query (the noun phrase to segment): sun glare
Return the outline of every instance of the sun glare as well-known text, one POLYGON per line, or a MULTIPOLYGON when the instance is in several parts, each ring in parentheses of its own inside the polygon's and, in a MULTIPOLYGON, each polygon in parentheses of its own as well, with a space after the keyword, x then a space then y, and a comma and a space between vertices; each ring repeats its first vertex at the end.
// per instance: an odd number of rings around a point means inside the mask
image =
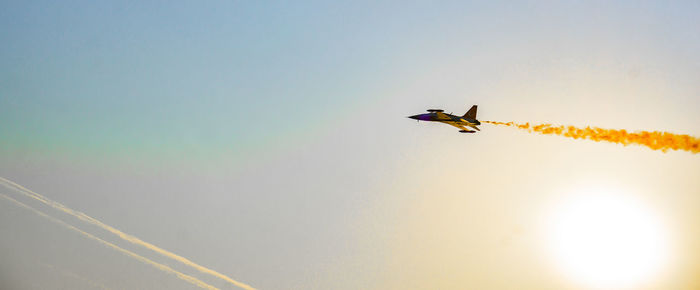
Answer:
POLYGON ((548 218, 547 235, 549 239, 548 250, 552 254, 559 268, 572 279, 585 286, 599 288, 616 288, 640 286, 650 281, 661 272, 668 258, 668 236, 658 217, 637 200, 623 194, 606 189, 592 189, 579 192, 556 206, 552 215, 548 218))

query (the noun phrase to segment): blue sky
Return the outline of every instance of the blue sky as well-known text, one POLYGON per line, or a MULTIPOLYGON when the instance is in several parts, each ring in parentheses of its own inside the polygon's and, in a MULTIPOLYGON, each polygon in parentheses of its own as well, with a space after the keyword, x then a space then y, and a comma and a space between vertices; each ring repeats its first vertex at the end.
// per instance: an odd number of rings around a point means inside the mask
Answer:
MULTIPOLYGON (((44 145, 66 154, 80 148, 99 154, 175 151, 170 154, 249 147, 280 140, 274 136, 295 136, 352 115, 355 109, 378 104, 378 100, 389 98, 378 91, 402 84, 394 83, 422 77, 449 63, 486 61, 454 72, 467 83, 503 81, 505 73, 526 65, 547 70, 553 61, 572 66, 609 66, 620 62, 645 63, 656 69, 668 60, 685 67, 679 58, 698 59, 694 54, 700 43, 693 29, 693 10, 686 6, 665 7, 652 3, 551 3, 480 4, 459 2, 436 5, 429 3, 293 3, 215 2, 205 3, 133 3, 32 2, 5 4, 2 35, 9 40, 3 48, 4 124, 11 124, 2 139, 28 147, 44 145)), ((671 76, 687 83, 694 80, 681 73, 671 76)), ((456 78, 448 72, 445 78, 456 78)))
MULTIPOLYGON (((404 117, 437 107, 459 115, 476 103, 482 120, 535 122, 634 130, 658 130, 700 136, 700 69, 699 4, 693 1, 668 3, 633 1, 496 2, 430 1, 269 2, 247 1, 172 2, 8 1, 0 6, 0 175, 134 235, 262 289, 453 288, 573 288, 581 286, 546 261, 547 251, 540 249, 537 220, 550 202, 585 188, 607 185, 630 192, 666 220, 677 245, 666 275, 648 283, 659 288, 700 285, 695 275, 700 257, 698 157, 686 152, 661 153, 643 148, 528 134, 485 124, 479 134, 465 136, 446 126, 418 123, 404 117)), ((11 273, 13 287, 31 289, 61 283, 80 290, 92 287, 66 273, 73 273, 115 289, 166 284, 171 288, 190 286, 55 226, 1 199, 0 236, 15 235, 1 241, 0 274, 11 273), (56 242, 49 248, 40 242, 47 237, 56 242), (92 254, 79 255, 82 247, 92 254)))

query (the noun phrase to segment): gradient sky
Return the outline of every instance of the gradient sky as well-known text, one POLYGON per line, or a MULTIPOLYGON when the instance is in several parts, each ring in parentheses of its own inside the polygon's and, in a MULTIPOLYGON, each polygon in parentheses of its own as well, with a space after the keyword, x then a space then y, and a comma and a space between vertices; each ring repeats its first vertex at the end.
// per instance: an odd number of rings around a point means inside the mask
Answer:
MULTIPOLYGON (((657 2, 627 1, 555 1, 469 3, 464 1, 332 1, 209 1, 205 2, 141 1, 2 1, 0 13, 0 175, 128 233, 261 289, 500 289, 509 288, 554 289, 586 287, 560 271, 541 238, 541 222, 553 205, 586 188, 613 188, 657 214, 669 235, 671 258, 660 274, 639 288, 691 289, 700 287, 700 157, 687 152, 659 152, 640 147, 545 136, 484 124, 479 134, 459 134, 455 128, 405 119, 432 107, 462 115, 472 104, 479 104, 479 120, 537 122, 631 130, 657 130, 700 136, 700 5, 697 1, 657 2)), ((25 289, 163 288, 188 289, 193 286, 67 230, 0 198, 0 288, 25 289)), ((93 233, 101 232, 46 208, 37 208, 93 233)), ((0 186, 0 193, 19 198, 14 192, 0 186)), ((217 280, 206 280, 219 288, 228 286, 217 280)), ((119 241, 102 232, 106 240, 119 241)))

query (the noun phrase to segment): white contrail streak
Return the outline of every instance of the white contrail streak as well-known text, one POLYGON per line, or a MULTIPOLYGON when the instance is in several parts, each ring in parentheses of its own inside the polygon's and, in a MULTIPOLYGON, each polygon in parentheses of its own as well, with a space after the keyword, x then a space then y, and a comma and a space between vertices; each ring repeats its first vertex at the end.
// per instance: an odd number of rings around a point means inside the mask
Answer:
POLYGON ((134 236, 125 233, 117 229, 103 223, 81 212, 75 211, 57 202, 51 200, 20 185, 0 176, 0 183, 9 188, 14 189, 26 196, 30 197, 65 213, 69 214, 81 220, 97 226, 118 236, 124 240, 129 242, 149 249, 169 258, 173 259, 198 270, 203 273, 208 274, 221 279, 241 288, 249 290, 253 290, 253 287, 244 283, 236 281, 218 272, 195 263, 183 257, 144 241, 134 236))
POLYGON ((86 232, 63 221, 48 215, 8 196, 4 194, 0 194, 1 196, 17 205, 29 210, 35 213, 67 228, 75 231, 86 237, 112 248, 126 255, 153 266, 161 270, 174 275, 179 278, 192 284, 204 289, 219 289, 202 281, 194 277, 175 270, 166 265, 155 262, 147 258, 113 244, 86 232))

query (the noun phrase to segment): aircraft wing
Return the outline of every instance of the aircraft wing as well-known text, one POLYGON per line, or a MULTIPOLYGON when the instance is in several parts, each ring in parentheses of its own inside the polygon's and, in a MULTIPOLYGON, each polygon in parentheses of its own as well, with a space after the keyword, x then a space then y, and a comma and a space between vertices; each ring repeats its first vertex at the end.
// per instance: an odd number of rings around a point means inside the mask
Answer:
POLYGON ((451 120, 451 118, 446 114, 442 112, 437 112, 435 113, 437 118, 439 119, 437 120, 451 120))
POLYGON ((469 130, 463 126, 458 124, 452 123, 448 123, 448 124, 458 128, 463 131, 472 131, 470 130, 469 130))

